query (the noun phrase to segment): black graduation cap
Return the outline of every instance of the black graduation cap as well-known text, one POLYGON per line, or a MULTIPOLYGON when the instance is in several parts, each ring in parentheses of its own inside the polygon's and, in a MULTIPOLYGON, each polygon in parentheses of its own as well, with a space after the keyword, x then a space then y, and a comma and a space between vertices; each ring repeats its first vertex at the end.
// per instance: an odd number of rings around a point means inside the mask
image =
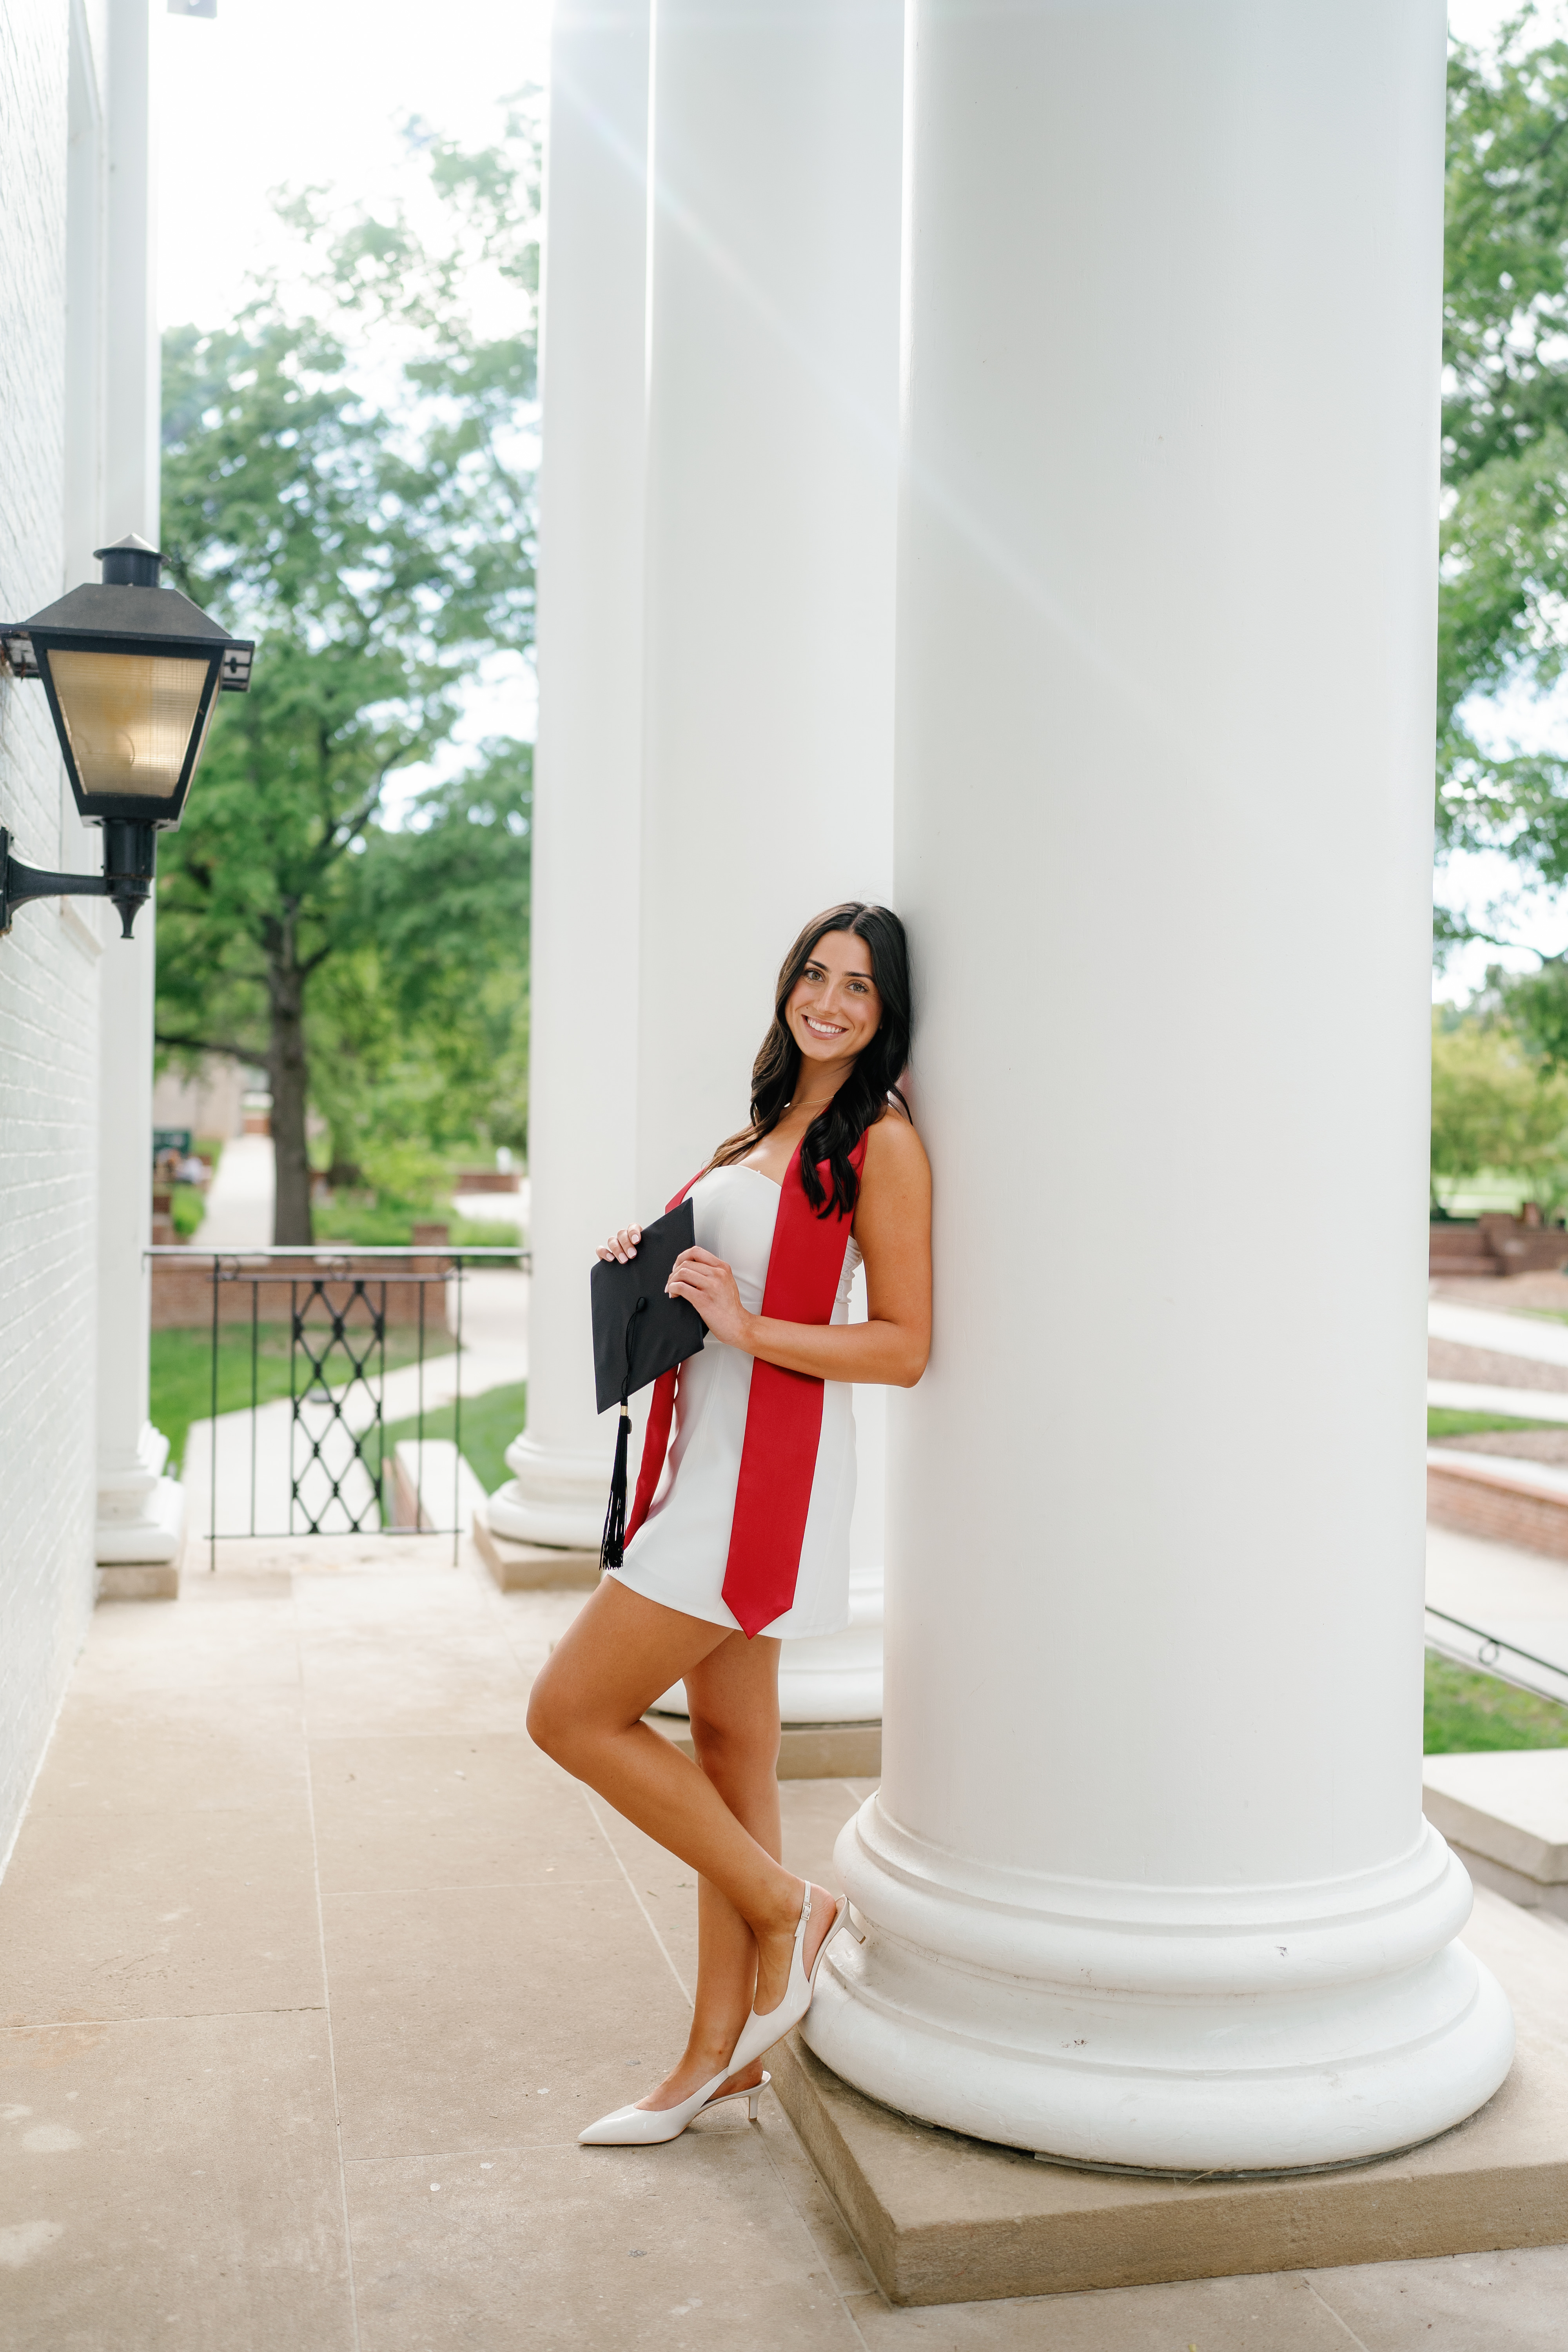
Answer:
POLYGON ((601 1565, 613 1568, 622 1565, 626 1511, 626 1460, 630 1424, 627 1399, 701 1349, 708 1327, 689 1301, 667 1297, 665 1288, 678 1255, 695 1245, 694 1210, 689 1200, 641 1229, 641 1241, 629 1263, 601 1259, 591 1270, 591 1297, 597 1410, 602 1413, 618 1402, 621 1410, 610 1496, 601 1551, 601 1565))

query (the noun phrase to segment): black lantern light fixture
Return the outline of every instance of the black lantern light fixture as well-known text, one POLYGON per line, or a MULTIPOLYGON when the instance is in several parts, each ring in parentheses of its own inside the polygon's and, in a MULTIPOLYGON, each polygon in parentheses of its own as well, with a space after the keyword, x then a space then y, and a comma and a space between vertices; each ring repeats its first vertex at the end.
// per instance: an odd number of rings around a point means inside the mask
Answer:
POLYGON ((177 828, 220 691, 247 691, 255 644, 231 636, 181 593, 160 586, 161 554, 134 534, 96 552, 102 564, 101 584, 82 584, 26 622, 0 625, 0 651, 15 677, 42 678, 79 814, 84 824, 103 828, 103 876, 39 871, 11 856, 11 835, 0 827, 0 933, 9 929, 15 907, 32 898, 68 895, 109 897, 121 915, 124 939, 153 887, 157 832, 177 828))

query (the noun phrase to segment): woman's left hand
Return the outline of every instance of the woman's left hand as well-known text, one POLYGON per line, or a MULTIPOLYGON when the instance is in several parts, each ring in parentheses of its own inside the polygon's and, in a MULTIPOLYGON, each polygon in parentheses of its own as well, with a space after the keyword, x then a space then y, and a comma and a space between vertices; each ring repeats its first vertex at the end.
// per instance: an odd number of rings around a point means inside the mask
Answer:
POLYGON ((674 1264, 667 1287, 667 1295, 686 1299, 697 1308, 712 1335, 724 1343, 748 1349, 747 1330, 753 1320, 743 1307, 731 1265, 700 1246, 682 1252, 674 1264))

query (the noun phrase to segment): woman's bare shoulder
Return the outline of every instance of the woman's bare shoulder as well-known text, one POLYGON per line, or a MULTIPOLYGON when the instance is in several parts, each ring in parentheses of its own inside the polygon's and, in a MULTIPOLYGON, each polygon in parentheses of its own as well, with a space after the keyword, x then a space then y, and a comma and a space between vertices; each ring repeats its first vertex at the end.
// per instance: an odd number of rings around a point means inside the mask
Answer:
POLYGON ((909 1118, 895 1105, 889 1105, 888 1113, 867 1131, 867 1173, 881 1171, 897 1180, 909 1181, 912 1176, 928 1173, 929 1164, 922 1142, 909 1118))

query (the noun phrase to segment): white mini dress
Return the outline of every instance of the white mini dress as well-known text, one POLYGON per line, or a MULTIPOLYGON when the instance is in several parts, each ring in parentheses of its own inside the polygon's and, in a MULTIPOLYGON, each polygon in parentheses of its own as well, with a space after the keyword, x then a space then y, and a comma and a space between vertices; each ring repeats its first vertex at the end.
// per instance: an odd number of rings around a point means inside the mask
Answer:
MULTIPOLYGON (((674 1437, 647 1518, 626 1547, 619 1580, 652 1601, 710 1622, 738 1630, 738 1621, 722 1598, 754 1359, 709 1334, 700 1351, 679 1367, 674 1437)), ((848 1624, 849 1533, 856 1490, 855 1430, 850 1383, 825 1382, 821 1432, 794 1601, 789 1610, 760 1630, 770 1637, 797 1639, 832 1634, 848 1624)), ((691 1189, 696 1244, 731 1265, 746 1311, 761 1310, 781 1192, 779 1184, 752 1168, 731 1166, 711 1171, 691 1189)), ((861 1254, 849 1235, 831 1322, 847 1322, 850 1290, 861 1254)))

